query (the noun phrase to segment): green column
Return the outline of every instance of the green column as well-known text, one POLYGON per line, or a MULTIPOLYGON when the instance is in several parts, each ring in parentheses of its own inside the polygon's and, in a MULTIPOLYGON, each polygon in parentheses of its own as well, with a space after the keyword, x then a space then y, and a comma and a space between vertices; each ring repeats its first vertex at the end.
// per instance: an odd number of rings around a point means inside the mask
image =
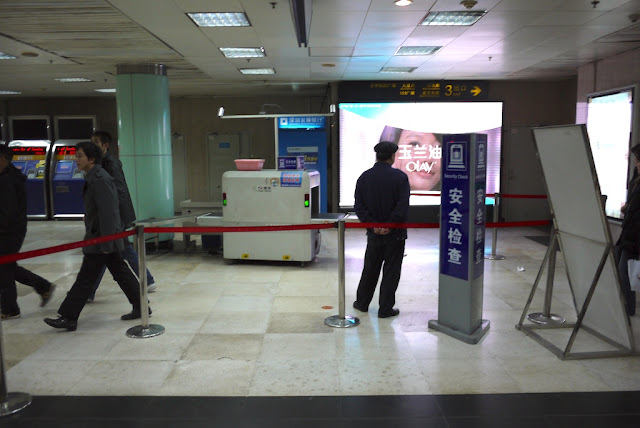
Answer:
MULTIPOLYGON (((169 91, 165 65, 160 64, 118 64, 117 69, 116 87, 120 157, 138 219, 159 218, 168 218, 174 215, 169 91)), ((172 240, 174 234, 160 234, 160 241, 172 240)))

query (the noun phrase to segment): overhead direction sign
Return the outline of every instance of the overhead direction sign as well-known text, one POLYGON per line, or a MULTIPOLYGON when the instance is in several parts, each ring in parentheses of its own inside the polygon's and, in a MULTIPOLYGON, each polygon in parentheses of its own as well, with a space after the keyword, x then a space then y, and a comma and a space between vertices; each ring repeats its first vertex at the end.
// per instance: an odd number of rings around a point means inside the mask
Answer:
POLYGON ((488 99, 489 81, 464 81, 432 80, 434 81, 371 81, 341 82, 339 92, 339 96, 342 102, 357 101, 446 101, 450 100, 461 101, 483 101, 488 99))

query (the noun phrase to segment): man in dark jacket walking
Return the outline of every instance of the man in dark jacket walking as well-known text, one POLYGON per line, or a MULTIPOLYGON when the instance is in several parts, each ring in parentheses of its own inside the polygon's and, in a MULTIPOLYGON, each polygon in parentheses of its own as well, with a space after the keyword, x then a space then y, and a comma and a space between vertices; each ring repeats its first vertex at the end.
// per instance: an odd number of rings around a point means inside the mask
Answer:
MULTIPOLYGON (((77 320, 86 302, 90 292, 103 266, 107 267, 133 307, 131 312, 122 316, 122 321, 141 318, 139 287, 137 279, 120 254, 125 246, 120 239, 83 247, 83 262, 75 282, 58 310, 60 317, 56 319, 47 318, 43 319, 47 324, 55 328, 62 328, 72 331, 77 329, 77 320)), ((115 234, 124 231, 119 212, 117 194, 113 178, 100 166, 102 154, 99 148, 89 141, 76 144, 76 161, 79 169, 85 173, 85 183, 83 191, 85 232, 84 240, 115 234)))
MULTIPOLYGON (((96 131, 91 136, 91 142, 100 148, 103 155, 101 166, 105 170, 113 177, 118 196, 119 210, 120 216, 125 228, 130 227, 136 219, 133 203, 131 198, 124 174, 121 161, 114 154, 115 148, 111 147, 112 143, 112 139, 109 133, 102 131, 96 131)), ((131 244, 127 240, 125 243, 125 248, 122 254, 123 258, 127 261, 139 278, 139 268, 138 255, 131 244)), ((157 287, 155 280, 147 268, 146 272, 148 292, 154 292, 157 287)), ((96 282, 92 291, 89 296, 88 301, 91 302, 95 299, 95 293, 102 279, 105 269, 103 268, 101 274, 96 282)))
MULTIPOLYGON (((367 223, 402 223, 407 222, 410 192, 409 180, 405 173, 392 167, 398 147, 395 143, 383 141, 374 147, 377 161, 372 168, 362 173, 357 182, 355 193, 355 211, 360 221, 367 223)), ((362 273, 357 292, 357 299, 353 304, 354 308, 366 313, 376 288, 381 268, 383 272, 380 288, 378 318, 394 317, 400 313, 399 309, 395 308, 395 294, 399 282, 406 238, 407 238, 406 228, 367 228, 367 245, 362 273)))
MULTIPOLYGON (((11 148, 5 145, 0 145, 0 255, 5 255, 18 253, 24 240, 27 229, 27 214, 25 184, 26 177, 16 168, 11 164, 13 153, 11 148)), ((32 286, 41 297, 41 306, 45 305, 51 297, 55 288, 55 285, 25 269, 18 266, 16 262, 0 264, 0 294, 1 320, 11 319, 20 317, 20 310, 17 300, 16 280, 32 286)))

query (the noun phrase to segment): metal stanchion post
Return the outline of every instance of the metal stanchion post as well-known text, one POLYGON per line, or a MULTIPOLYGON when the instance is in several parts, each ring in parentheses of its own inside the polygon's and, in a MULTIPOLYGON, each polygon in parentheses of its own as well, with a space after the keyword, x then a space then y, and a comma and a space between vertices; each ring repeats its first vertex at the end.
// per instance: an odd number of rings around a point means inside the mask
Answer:
MULTIPOLYGON (((503 260, 506 258, 505 256, 496 254, 497 240, 497 227, 493 227, 492 234, 492 249, 491 254, 485 255, 485 259, 494 260, 503 260)), ((494 201, 493 218, 493 222, 496 223, 499 221, 499 217, 500 203, 501 198, 499 193, 494 193, 494 201)))
POLYGON ((140 299, 141 320, 142 324, 131 328, 127 330, 126 335, 133 338, 144 338, 158 336, 166 330, 163 326, 155 324, 149 324, 149 309, 147 293, 146 257, 146 250, 143 224, 136 227, 136 239, 138 243, 138 247, 139 251, 138 255, 139 267, 140 299))
POLYGON ((30 405, 32 400, 30 394, 18 392, 10 393, 8 391, 6 383, 5 362, 4 363, 3 343, 2 322, 0 322, 0 417, 10 415, 18 412, 30 405))
POLYGON ((345 222, 343 218, 338 221, 338 247, 339 291, 339 314, 325 318, 325 322, 326 326, 343 328, 354 327, 360 324, 359 318, 345 315, 345 222))
POLYGON ((557 244, 557 239, 554 239, 555 232, 553 232, 550 241, 550 252, 548 261, 547 282, 545 293, 543 312, 531 313, 526 317, 531 321, 540 324, 561 324, 565 322, 565 318, 559 315, 551 313, 551 301, 553 290, 553 286, 555 269, 557 244))

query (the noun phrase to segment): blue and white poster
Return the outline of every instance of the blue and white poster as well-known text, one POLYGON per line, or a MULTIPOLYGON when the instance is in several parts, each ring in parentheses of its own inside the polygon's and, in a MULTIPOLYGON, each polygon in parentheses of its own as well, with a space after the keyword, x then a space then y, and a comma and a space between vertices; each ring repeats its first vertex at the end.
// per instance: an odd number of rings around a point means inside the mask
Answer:
POLYGON ((328 163, 327 144, 326 117, 322 116, 315 117, 282 117, 278 119, 278 151, 277 156, 281 157, 296 156, 304 156, 304 168, 308 170, 316 169, 320 174, 320 203, 319 212, 327 212, 328 200, 328 163))
POLYGON ((471 135, 448 135, 443 137, 443 163, 441 207, 440 249, 440 273, 466 281, 469 277, 468 266, 469 266, 470 208, 475 206, 474 201, 476 195, 470 194, 470 162, 469 152, 471 141, 471 135))
POLYGON ((476 139, 475 185, 474 220, 474 229, 473 234, 474 238, 473 253, 473 280, 484 274, 484 257, 485 235, 486 213, 485 196, 486 198, 486 178, 487 162, 486 158, 487 136, 483 134, 477 134, 476 139))
POLYGON ((303 172, 299 171, 282 171, 280 178, 280 187, 301 187, 302 184, 303 172))

